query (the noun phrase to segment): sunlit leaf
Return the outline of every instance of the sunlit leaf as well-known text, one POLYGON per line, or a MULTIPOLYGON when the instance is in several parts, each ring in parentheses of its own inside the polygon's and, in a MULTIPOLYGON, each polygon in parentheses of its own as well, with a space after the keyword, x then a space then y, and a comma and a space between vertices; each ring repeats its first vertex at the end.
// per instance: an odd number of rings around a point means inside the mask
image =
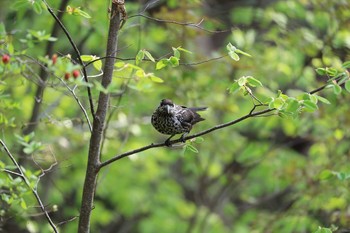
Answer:
POLYGON ((148 59, 149 59, 153 62, 155 62, 155 60, 151 54, 151 53, 145 50, 144 53, 148 59))
POLYGON ((257 79, 251 76, 248 76, 247 78, 248 84, 249 84, 254 87, 261 86, 262 86, 262 83, 257 79))
POLYGON ((169 61, 167 59, 163 59, 159 61, 156 63, 156 70, 159 70, 165 67, 169 64, 169 61))
POLYGON ((303 103, 304 106, 307 110, 312 111, 316 111, 318 108, 317 103, 316 105, 313 101, 309 100, 304 100, 303 103))

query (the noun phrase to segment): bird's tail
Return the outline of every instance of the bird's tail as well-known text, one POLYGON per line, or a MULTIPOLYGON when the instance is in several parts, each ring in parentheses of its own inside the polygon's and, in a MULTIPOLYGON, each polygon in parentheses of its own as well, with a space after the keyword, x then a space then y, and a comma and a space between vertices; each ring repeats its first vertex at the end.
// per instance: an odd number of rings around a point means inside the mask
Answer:
POLYGON ((201 115, 196 112, 199 111, 203 111, 207 109, 207 107, 191 107, 193 108, 189 108, 193 111, 194 115, 194 118, 192 123, 194 124, 200 122, 200 121, 204 121, 205 119, 201 117, 201 115))
POLYGON ((207 109, 207 107, 190 107, 189 109, 195 112, 198 111, 203 111, 207 109))

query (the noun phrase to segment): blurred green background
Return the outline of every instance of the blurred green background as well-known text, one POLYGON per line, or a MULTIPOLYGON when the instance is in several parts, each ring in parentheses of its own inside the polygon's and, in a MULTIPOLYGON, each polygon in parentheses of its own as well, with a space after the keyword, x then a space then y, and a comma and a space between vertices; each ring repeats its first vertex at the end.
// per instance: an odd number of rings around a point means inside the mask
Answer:
MULTIPOLYGON (((312 113, 305 112, 296 118, 279 118, 277 114, 249 119, 231 127, 205 135, 192 143, 199 153, 180 147, 151 149, 120 160, 106 167, 100 172, 91 223, 91 232, 178 233, 232 232, 237 233, 271 232, 275 233, 330 232, 350 232, 349 158, 350 118, 349 93, 336 93, 327 89, 318 94, 330 100, 330 104, 320 104, 318 110, 312 113)), ((180 105, 210 107, 202 115, 206 120, 195 126, 192 134, 248 114, 253 106, 252 99, 239 93, 230 95, 226 89, 237 79, 244 75, 254 77, 263 83, 263 87, 254 89, 254 93, 262 102, 274 97, 278 90, 293 97, 326 84, 328 77, 314 72, 317 67, 333 67, 341 70, 341 64, 350 59, 350 2, 346 0, 209 0, 205 1, 191 0, 126 1, 128 19, 119 34, 118 53, 119 62, 135 64, 134 59, 139 50, 146 49, 156 59, 171 57, 174 48, 181 47, 193 53, 181 52, 180 65, 157 70, 152 61, 142 61, 138 66, 162 79, 161 83, 139 77, 125 70, 116 70, 113 80, 113 89, 103 147, 102 160, 106 160, 117 154, 167 139, 152 128, 150 117, 162 98, 170 98, 180 105), (234 61, 227 56, 226 46, 229 42, 253 57, 241 56, 240 61, 234 61), (200 28, 192 26, 202 21, 200 28), (155 19, 170 20, 165 23, 155 19)), ((64 72, 76 69, 73 65, 64 63, 58 68, 48 65, 54 52, 61 60, 69 53, 74 61, 76 56, 63 31, 59 29, 51 52, 47 55, 47 46, 54 20, 39 0, 2 0, 0 4, 1 36, 0 55, 9 54, 11 59, 9 64, 0 63, 0 136, 17 160, 21 162, 34 187, 42 169, 55 165, 39 180, 38 191, 51 216, 62 232, 75 232, 77 227, 90 133, 81 110, 63 80, 64 72), (23 136, 23 130, 29 125, 37 88, 41 83, 39 70, 45 64, 51 68, 45 86, 38 123, 31 138, 23 136)), ((47 1, 56 14, 63 13, 62 21, 83 55, 105 56, 105 51, 108 26, 108 1, 51 1, 47 1), (92 18, 60 11, 59 6, 64 3, 72 7, 78 7, 92 18)), ((1 171, 0 176, 0 232, 50 232, 49 226, 42 215, 32 194, 20 179, 1 171)), ((85 86, 78 84, 75 93, 89 113, 89 106, 85 86)), ((1 149, 0 168, 14 169, 5 152, 1 149)), ((88 71, 90 82, 100 81, 99 72, 90 65, 88 71)), ((98 88, 92 88, 94 103, 97 104, 98 88)), ((74 80, 66 84, 73 89, 74 80)))

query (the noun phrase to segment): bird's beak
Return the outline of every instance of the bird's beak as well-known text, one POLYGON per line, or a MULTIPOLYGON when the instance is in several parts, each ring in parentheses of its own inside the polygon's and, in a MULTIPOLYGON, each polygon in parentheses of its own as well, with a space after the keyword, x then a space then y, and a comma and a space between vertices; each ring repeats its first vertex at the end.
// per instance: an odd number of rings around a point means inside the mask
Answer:
POLYGON ((170 106, 168 105, 166 105, 166 109, 168 114, 170 114, 170 106))

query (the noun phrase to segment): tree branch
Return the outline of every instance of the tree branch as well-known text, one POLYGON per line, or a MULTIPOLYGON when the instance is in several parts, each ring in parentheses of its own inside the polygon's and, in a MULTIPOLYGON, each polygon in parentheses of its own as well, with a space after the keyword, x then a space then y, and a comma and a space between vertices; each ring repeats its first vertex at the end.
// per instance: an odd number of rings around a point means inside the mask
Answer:
POLYGON ((27 186, 32 192, 36 199, 41 209, 45 216, 51 227, 55 233, 58 233, 58 229, 57 228, 51 219, 51 218, 45 208, 36 189, 32 188, 30 182, 26 176, 25 175, 22 169, 13 156, 9 150, 4 142, 0 139, 0 143, 11 160, 18 170, 20 172, 14 172, 7 170, 5 171, 7 172, 14 175, 18 175, 24 182, 27 186))
MULTIPOLYGON (((89 148, 88 161, 83 190, 79 220, 78 231, 80 233, 88 233, 90 230, 90 221, 96 187, 97 178, 100 167, 101 145, 102 135, 105 123, 109 102, 109 95, 102 92, 100 92, 98 102, 97 110, 93 122, 93 129, 91 135, 89 148)), ((105 89, 111 83, 114 70, 115 57, 117 52, 117 45, 118 33, 121 19, 120 18, 120 5, 112 1, 111 13, 106 52, 106 56, 110 56, 105 61, 101 83, 105 89)))
MULTIPOLYGON (((40 83, 37 87, 36 94, 35 92, 34 104, 29 122, 31 123, 27 125, 27 126, 23 131, 23 135, 27 135, 34 131, 37 125, 39 120, 40 110, 42 104, 42 100, 45 87, 45 84, 48 77, 48 75, 44 67, 41 67, 40 72, 40 83)), ((67 5, 69 0, 63 0, 60 5, 59 8, 59 13, 57 17, 59 19, 61 19, 63 15, 64 9, 65 9, 67 5)), ((53 52, 54 41, 48 41, 47 43, 45 55, 46 54, 50 56, 53 52)), ((53 26, 51 32, 51 36, 55 38, 58 33, 59 26, 57 21, 56 21, 53 26)))
MULTIPOLYGON (((60 20, 54 13, 51 8, 46 1, 47 0, 42 0, 46 6, 49 12, 60 26, 62 30, 63 30, 67 37, 75 52, 76 52, 78 61, 81 66, 85 82, 89 83, 88 79, 87 72, 83 61, 82 61, 80 52, 73 40, 68 31, 60 20)), ((92 113, 93 118, 95 118, 95 114, 93 102, 92 98, 91 89, 88 85, 87 87, 88 97, 90 105, 91 115, 92 113)))
POLYGON ((183 26, 187 26, 196 28, 209 33, 222 33, 229 32, 232 30, 220 30, 214 31, 206 29, 200 26, 204 20, 205 19, 201 19, 198 23, 186 22, 181 22, 172 20, 168 20, 160 19, 152 17, 142 14, 137 14, 135 15, 129 16, 129 19, 135 17, 141 17, 158 22, 163 23, 167 23, 179 25, 183 26))
MULTIPOLYGON (((266 113, 274 111, 276 109, 266 109, 261 111, 253 113, 253 112, 248 113, 248 114, 237 119, 226 123, 217 125, 213 127, 195 134, 184 137, 183 140, 187 140, 201 136, 220 129, 236 124, 242 121, 253 117, 262 115, 266 113)), ((153 143, 147 146, 146 146, 130 151, 117 155, 110 159, 100 164, 100 168, 101 168, 118 160, 130 155, 138 153, 153 148, 166 146, 165 142, 161 143, 157 143, 155 144, 153 143)), ((171 145, 183 141, 180 139, 175 139, 177 140, 173 140, 169 141, 170 146, 171 145)))
MULTIPOLYGON (((184 137, 183 140, 187 140, 201 136, 220 129, 236 124, 244 120, 254 117, 258 116, 262 116, 267 113, 275 111, 277 109, 267 109, 256 112, 254 112, 257 107, 261 106, 265 106, 265 104, 257 104, 259 105, 254 104, 254 106, 250 111, 249 113, 235 120, 222 124, 217 125, 213 127, 198 133, 184 137)), ((160 147, 167 146, 164 141, 164 143, 151 143, 150 145, 146 146, 133 150, 117 155, 105 161, 100 164, 100 168, 102 168, 118 160, 128 156, 134 154, 154 148, 160 147)), ((320 87, 309 92, 310 94, 314 94, 326 88, 329 84, 329 83, 326 84, 320 87)), ((170 146, 171 145, 183 141, 180 139, 175 139, 177 140, 173 140, 169 141, 170 146)), ((336 79, 332 80, 337 82, 343 79, 342 75, 336 79)))

